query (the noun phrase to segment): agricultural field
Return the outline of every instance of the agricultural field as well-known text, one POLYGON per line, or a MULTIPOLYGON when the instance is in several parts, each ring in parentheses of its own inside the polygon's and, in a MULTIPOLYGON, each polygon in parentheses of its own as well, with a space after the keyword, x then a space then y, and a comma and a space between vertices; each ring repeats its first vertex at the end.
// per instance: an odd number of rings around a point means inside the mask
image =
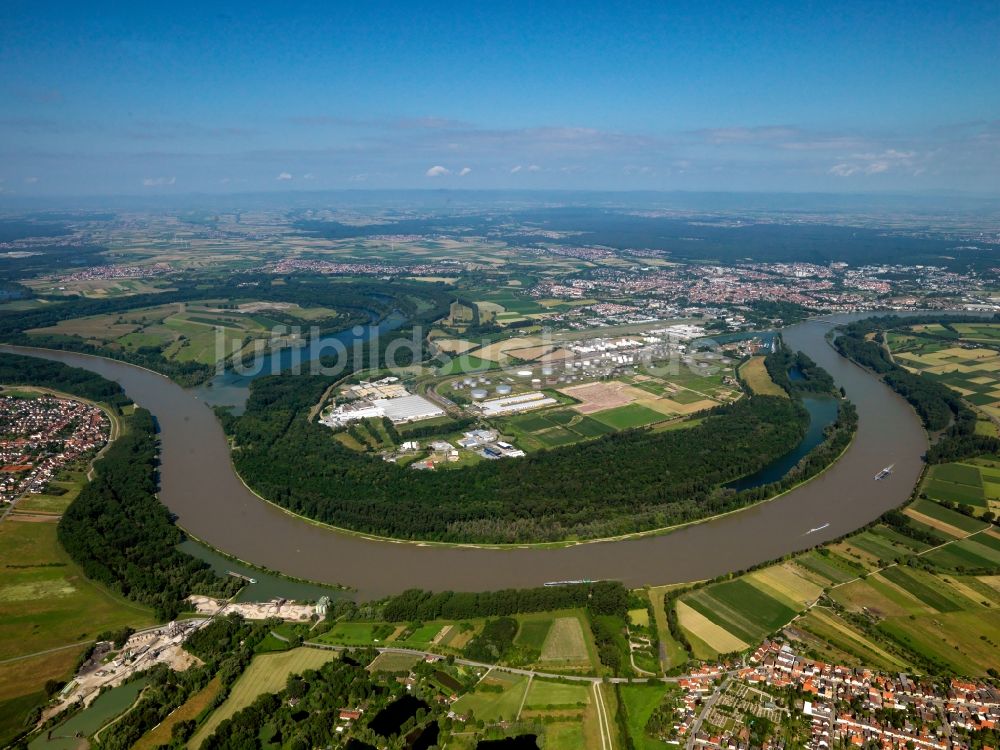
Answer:
POLYGON ((787 398, 788 394, 781 387, 774 383, 764 364, 764 356, 754 356, 747 360, 740 368, 740 375, 742 379, 754 394, 763 395, 778 396, 787 398))
POLYGON ((369 645, 387 640, 396 630, 395 626, 384 623, 358 622, 339 622, 329 631, 316 639, 321 642, 342 645, 369 645))
POLYGON ((380 671, 396 673, 397 672, 407 672, 416 664, 421 661, 421 656, 411 654, 391 653, 380 653, 368 667, 369 671, 374 672, 380 671))
POLYGON ((147 609, 118 597, 88 579, 57 542, 55 522, 18 520, 15 515, 0 523, 0 567, 4 572, 0 580, 0 661, 79 643, 79 647, 18 661, 0 664, 0 715, 14 714, 17 706, 44 703, 43 685, 49 679, 65 680, 86 644, 101 632, 131 626, 138 629, 156 624, 152 613, 147 609))
POLYGON ((338 658, 336 652, 311 648, 298 648, 283 653, 258 655, 234 684, 228 697, 222 705, 213 712, 188 743, 189 749, 196 750, 221 722, 252 703, 260 694, 277 692, 284 689, 288 676, 294 674, 299 674, 308 669, 315 669, 332 660, 338 658))
POLYGON ((738 391, 722 383, 721 377, 704 376, 692 377, 693 373, 683 373, 679 367, 676 373, 660 376, 648 372, 633 376, 622 376, 616 380, 595 382, 559 388, 559 392, 569 396, 578 402, 573 408, 580 413, 600 418, 614 413, 627 414, 638 407, 643 408, 652 421, 689 415, 731 400, 737 395, 738 391))
POLYGON ((4 743, 24 729, 23 721, 35 708, 44 705, 48 699, 43 687, 48 680, 65 681, 72 673, 85 646, 81 645, 76 648, 66 649, 22 659, 0 663, 0 743, 4 743))
POLYGON ((620 685, 619 694, 626 708, 628 734, 636 750, 658 750, 664 747, 664 743, 660 740, 649 736, 645 730, 646 724, 656 708, 673 697, 680 696, 680 689, 673 685, 654 682, 645 684, 620 685))
POLYGON ((879 645, 872 642, 870 637, 856 628, 834 612, 825 608, 816 607, 795 621, 795 627, 814 637, 823 645, 814 648, 822 658, 830 658, 830 654, 836 653, 841 659, 846 655, 851 663, 893 671, 908 668, 907 662, 879 645))
POLYGON ((37 515, 51 514, 55 517, 61 515, 73 500, 75 500, 87 480, 85 470, 63 470, 48 486, 45 494, 29 494, 17 502, 16 510, 11 518, 17 519, 17 513, 22 512, 37 515))
POLYGON ((665 420, 665 415, 646 406, 635 403, 606 410, 597 414, 593 417, 596 421, 618 430, 641 427, 665 420))
POLYGON ((950 501, 971 506, 979 513, 989 510, 996 514, 1000 512, 1000 464, 987 458, 977 458, 962 462, 942 464, 930 467, 922 491, 929 498, 940 501, 950 501))
MULTIPOLYGON (((927 668, 980 675, 988 668, 1000 668, 997 656, 1000 592, 993 583, 1000 568, 1000 535, 981 521, 929 500, 919 498, 905 510, 905 522, 914 533, 932 538, 934 543, 908 536, 901 528, 878 524, 841 541, 748 574, 685 594, 675 604, 679 622, 697 658, 712 658, 720 654, 751 647, 775 630, 782 629, 820 659, 837 658, 890 670, 927 668), (963 628, 962 637, 947 639, 956 627, 963 628)), ((944 473, 945 480, 968 479, 969 468, 944 473)))
POLYGON ((930 518, 941 525, 941 530, 947 533, 952 533, 956 536, 961 536, 982 530, 988 527, 987 523, 954 511, 938 503, 921 498, 917 500, 908 507, 907 511, 911 511, 925 518, 930 518), (958 533, 951 532, 957 528, 958 533))
POLYGON ((912 326, 910 335, 893 334, 888 340, 894 356, 899 364, 928 378, 943 383, 959 393, 969 402, 994 419, 1000 417, 1000 324, 964 324, 956 323, 946 326, 912 326))
POLYGON ((472 691, 462 696, 453 704, 452 709, 458 714, 467 715, 471 713, 477 719, 488 721, 496 721, 501 719, 512 720, 516 719, 528 688, 529 677, 522 675, 517 675, 495 669, 488 672, 472 691))
MULTIPOLYGON (((530 679, 492 669, 473 690, 460 697, 451 708, 457 713, 492 722, 502 718, 507 720, 518 719, 535 729, 541 729, 540 744, 551 750, 575 750, 581 747, 597 747, 601 746, 600 725, 593 690, 589 684, 570 684, 541 679, 530 679)), ((468 744, 468 735, 456 734, 450 744, 458 748, 472 750, 475 744, 468 744)), ((517 734, 519 725, 515 723, 507 727, 510 734, 517 734)))
POLYGON ((271 329, 281 323, 267 314, 280 313, 282 319, 291 319, 306 325, 329 320, 337 316, 335 311, 322 307, 302 308, 295 304, 250 302, 231 307, 221 307, 211 302, 168 304, 115 313, 63 320, 53 326, 28 330, 29 335, 75 337, 116 350, 128 351, 146 347, 158 347, 166 358, 181 362, 196 362, 209 365, 239 352, 254 339, 268 339, 271 335, 271 329))
POLYGON ((601 422, 594 418, 578 414, 574 410, 565 408, 558 409, 554 408, 505 418, 499 424, 504 434, 512 437, 518 446, 526 451, 531 451, 571 444, 614 432, 614 428, 601 422))
POLYGON ((593 646, 589 641, 589 628, 586 636, 580 617, 576 616, 556 617, 547 632, 541 648, 540 663, 549 667, 591 667, 596 665, 593 646))
POLYGON ((756 644, 766 636, 787 624, 796 615, 798 607, 792 605, 788 597, 767 591, 749 576, 745 576, 697 590, 681 597, 680 602, 729 635, 733 640, 722 640, 719 632, 700 621, 702 631, 692 633, 710 645, 720 646, 734 644, 737 640, 748 645, 756 644))

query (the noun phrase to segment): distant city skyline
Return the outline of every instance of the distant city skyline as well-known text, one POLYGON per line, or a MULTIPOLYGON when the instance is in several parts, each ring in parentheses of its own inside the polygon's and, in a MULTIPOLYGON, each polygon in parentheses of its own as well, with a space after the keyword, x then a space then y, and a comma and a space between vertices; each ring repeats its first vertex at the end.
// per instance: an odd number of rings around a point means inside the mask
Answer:
POLYGON ((856 192, 954 192, 1000 195, 1000 66, 996 62, 1000 7, 996 2, 846 3, 828 6, 775 2, 526 4, 407 3, 217 5, 178 3, 96 8, 78 4, 13 2, 0 6, 0 198, 36 196, 167 195, 305 190, 444 188, 448 189, 856 192))

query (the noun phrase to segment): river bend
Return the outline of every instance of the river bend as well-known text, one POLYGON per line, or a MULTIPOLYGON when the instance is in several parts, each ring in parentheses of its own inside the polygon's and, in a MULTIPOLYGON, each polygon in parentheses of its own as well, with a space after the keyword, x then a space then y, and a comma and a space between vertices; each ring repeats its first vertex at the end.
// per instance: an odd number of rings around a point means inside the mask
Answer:
POLYGON ((786 343, 806 353, 832 375, 859 409, 857 437, 841 459, 824 474, 774 500, 663 535, 550 548, 477 549, 369 539, 332 530, 291 515, 259 499, 244 486, 232 468, 226 438, 211 409, 192 392, 153 372, 114 360, 68 352, 6 346, 1 349, 46 358, 91 370, 120 383, 131 398, 156 416, 162 433, 161 500, 178 518, 179 524, 193 535, 230 555, 292 576, 355 588, 363 600, 417 587, 435 590, 485 590, 539 585, 548 581, 574 579, 619 579, 631 587, 699 580, 741 569, 832 539, 858 528, 906 500, 918 478, 927 444, 925 433, 913 409, 874 376, 839 356, 823 338, 833 323, 816 319, 784 329, 786 343), (886 481, 873 481, 874 474, 891 463, 895 473, 886 481))

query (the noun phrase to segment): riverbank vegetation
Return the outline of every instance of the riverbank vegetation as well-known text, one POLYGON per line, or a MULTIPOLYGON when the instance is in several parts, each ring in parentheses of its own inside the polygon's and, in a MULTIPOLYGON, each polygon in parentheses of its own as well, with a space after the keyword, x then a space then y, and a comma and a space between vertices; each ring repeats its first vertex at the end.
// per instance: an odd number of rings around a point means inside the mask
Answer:
POLYGON ((736 507, 740 499, 716 489, 725 482, 755 471, 794 446, 805 431, 808 415, 797 402, 770 397, 746 399, 709 410, 701 424, 680 432, 622 431, 574 446, 543 451, 516 461, 491 461, 450 472, 415 472, 349 449, 331 438, 328 429, 307 419, 308 411, 328 386, 329 378, 277 375, 253 381, 245 415, 228 423, 235 440, 234 463, 246 482, 265 497, 296 512, 337 526, 388 536, 449 541, 498 542, 542 541, 622 534, 689 521, 736 507))
MULTIPOLYGON (((864 319, 843 327, 833 343, 841 354, 882 376, 884 381, 912 405, 929 431, 941 434, 926 454, 928 463, 943 463, 1000 451, 1000 437, 977 429, 978 419, 974 407, 984 406, 989 402, 978 398, 979 386, 990 385, 994 380, 984 369, 965 367, 971 388, 962 388, 948 376, 960 371, 961 362, 953 361, 951 365, 934 370, 921 366, 920 360, 899 359, 914 367, 912 371, 903 366, 894 358, 888 342, 899 344, 901 335, 909 338, 930 336, 946 341, 949 347, 961 344, 962 333, 954 328, 970 320, 982 323, 982 319, 945 316, 923 316, 916 318, 887 316, 864 319), (982 383, 971 382, 981 379, 982 383)), ((973 344, 966 344, 964 349, 979 348, 973 344)))
POLYGON ((59 523, 59 541, 89 578, 132 600, 153 608, 160 620, 170 620, 180 612, 187 596, 196 591, 207 595, 230 596, 239 588, 238 580, 218 578, 207 564, 176 550, 184 536, 156 496, 157 446, 154 421, 147 410, 137 409, 122 420, 122 433, 94 466, 95 476, 68 508, 59 523))

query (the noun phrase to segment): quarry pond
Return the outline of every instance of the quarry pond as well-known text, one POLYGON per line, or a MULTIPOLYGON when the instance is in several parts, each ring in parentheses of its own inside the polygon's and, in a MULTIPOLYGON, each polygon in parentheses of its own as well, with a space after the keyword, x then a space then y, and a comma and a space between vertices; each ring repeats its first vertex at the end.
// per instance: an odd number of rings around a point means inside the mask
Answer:
POLYGON ((911 407, 868 372, 840 357, 824 338, 832 326, 864 315, 812 319, 783 330, 784 339, 792 348, 802 350, 831 374, 858 408, 859 422, 855 440, 839 461, 817 478, 771 501, 661 535, 583 543, 559 548, 444 546, 370 538, 325 527, 290 514, 254 495, 233 471, 227 440, 212 410, 196 392, 185 390, 157 373, 117 361, 68 352, 4 346, 4 350, 48 358, 93 371, 121 383, 130 397, 157 416, 162 444, 161 500, 191 534, 229 555, 297 578, 352 587, 362 600, 417 587, 436 590, 482 590, 540 585, 549 581, 576 579, 618 579, 633 587, 697 580, 744 568, 835 538, 866 524, 907 499, 921 471, 921 457, 927 447, 925 432, 911 407), (890 481, 874 481, 875 474, 890 463, 896 465, 890 481))

